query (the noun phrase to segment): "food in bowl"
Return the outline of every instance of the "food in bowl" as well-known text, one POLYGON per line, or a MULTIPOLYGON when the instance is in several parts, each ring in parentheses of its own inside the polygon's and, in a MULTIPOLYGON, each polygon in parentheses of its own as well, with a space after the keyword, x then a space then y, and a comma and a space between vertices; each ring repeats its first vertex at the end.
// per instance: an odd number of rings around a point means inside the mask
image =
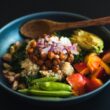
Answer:
POLYGON ((42 96, 59 97, 63 97, 78 96, 94 90, 100 87, 101 86, 109 79, 110 75, 110 69, 109 65, 110 57, 110 53, 109 51, 105 52, 104 47, 104 43, 102 39, 96 35, 86 31, 82 30, 77 30, 70 36, 61 36, 57 34, 54 33, 49 35, 45 34, 42 36, 38 38, 34 39, 25 39, 24 41, 15 43, 10 46, 8 51, 3 57, 4 62, 3 65, 4 68, 3 73, 6 79, 7 79, 13 90, 17 91, 24 94, 36 96, 42 96))

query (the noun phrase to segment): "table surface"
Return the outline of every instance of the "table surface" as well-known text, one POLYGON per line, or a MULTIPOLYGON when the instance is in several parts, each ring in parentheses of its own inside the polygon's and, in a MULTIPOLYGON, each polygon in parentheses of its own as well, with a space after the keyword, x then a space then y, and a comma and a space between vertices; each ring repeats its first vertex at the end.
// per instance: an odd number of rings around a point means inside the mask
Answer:
MULTIPOLYGON (((0 3, 0 27, 4 26, 4 25, 13 20, 24 15, 31 14, 29 13, 34 13, 44 11, 63 11, 77 13, 93 18, 97 17, 106 16, 110 15, 110 1, 108 0, 86 0, 1 0, 0 3)), ((48 106, 44 109, 50 110, 51 109, 55 110, 58 109, 70 110, 68 109, 81 110, 110 110, 110 86, 108 85, 103 91, 94 97, 82 103, 74 105, 70 105, 65 107, 53 106, 48 106)), ((7 93, 3 88, 0 88, 0 110, 12 110, 14 109, 18 110, 23 109, 32 109, 30 110, 39 109, 39 110, 44 108, 42 106, 34 105, 31 104, 20 100, 11 94, 7 93)), ((110 29, 109 25, 108 28, 109 29, 110 29)))

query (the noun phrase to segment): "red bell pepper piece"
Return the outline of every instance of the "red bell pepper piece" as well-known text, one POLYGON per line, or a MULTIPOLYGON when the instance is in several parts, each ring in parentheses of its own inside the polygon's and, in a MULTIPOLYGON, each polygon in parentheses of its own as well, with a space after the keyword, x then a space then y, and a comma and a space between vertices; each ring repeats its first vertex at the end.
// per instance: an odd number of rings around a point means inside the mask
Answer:
POLYGON ((76 71, 80 73, 80 72, 86 68, 87 68, 87 67, 86 63, 82 62, 78 63, 77 63, 73 65, 76 71))
POLYGON ((79 95, 84 94, 86 89, 85 88, 87 82, 87 78, 81 74, 79 73, 75 73, 77 74, 73 74, 69 76, 66 78, 67 82, 71 85, 74 91, 79 95))
POLYGON ((98 79, 102 78, 104 73, 105 73, 104 68, 100 67, 96 70, 96 72, 91 75, 91 77, 100 78, 98 79))
POLYGON ((93 77, 95 78, 91 78, 88 82, 86 86, 87 86, 87 91, 89 92, 94 90, 98 88, 103 85, 102 81, 100 79, 93 77))

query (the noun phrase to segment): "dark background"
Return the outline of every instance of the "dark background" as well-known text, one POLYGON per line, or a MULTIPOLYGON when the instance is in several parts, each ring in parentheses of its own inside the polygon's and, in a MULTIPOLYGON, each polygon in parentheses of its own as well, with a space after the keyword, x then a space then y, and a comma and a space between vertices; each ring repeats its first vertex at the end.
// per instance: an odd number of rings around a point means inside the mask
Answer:
MULTIPOLYGON (((33 13, 44 11, 63 11, 76 13, 80 14, 93 18, 110 15, 110 0, 0 0, 0 28, 9 22, 17 18, 28 14, 33 13)), ((0 89, 0 110, 14 110, 12 109, 19 110, 24 109, 29 110, 27 109, 34 110, 40 110, 42 109, 51 110, 62 109, 67 110, 71 109, 78 110, 110 110, 110 85, 104 89, 101 93, 94 97, 82 103, 73 105, 74 104, 65 107, 53 106, 51 106, 51 105, 44 108, 43 108, 43 104, 42 106, 34 105, 30 103, 28 103, 19 99, 19 97, 12 96, 12 94, 6 93, 8 92, 1 88, 0 89)), ((109 26, 108 28, 110 29, 109 26)))

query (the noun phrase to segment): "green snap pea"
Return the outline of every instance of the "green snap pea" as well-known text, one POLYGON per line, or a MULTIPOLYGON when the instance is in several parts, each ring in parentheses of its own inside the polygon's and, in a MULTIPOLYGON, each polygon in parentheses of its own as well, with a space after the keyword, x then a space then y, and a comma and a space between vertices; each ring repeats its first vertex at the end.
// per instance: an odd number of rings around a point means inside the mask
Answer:
POLYGON ((33 86, 29 88, 33 89, 37 89, 49 91, 53 91, 56 90, 54 91, 58 90, 58 91, 62 90, 67 91, 71 91, 71 86, 70 85, 58 82, 40 82, 36 83, 36 85, 33 85, 33 86))
POLYGON ((31 95, 37 96, 41 96, 54 97, 68 97, 72 95, 72 92, 68 91, 47 91, 37 90, 31 89, 27 89, 27 92, 25 89, 25 91, 23 90, 19 90, 19 92, 23 93, 27 93, 31 95))
POLYGON ((59 79, 55 77, 44 77, 42 78, 35 79, 31 81, 31 84, 37 84, 35 83, 40 82, 53 81, 57 81, 59 79))

